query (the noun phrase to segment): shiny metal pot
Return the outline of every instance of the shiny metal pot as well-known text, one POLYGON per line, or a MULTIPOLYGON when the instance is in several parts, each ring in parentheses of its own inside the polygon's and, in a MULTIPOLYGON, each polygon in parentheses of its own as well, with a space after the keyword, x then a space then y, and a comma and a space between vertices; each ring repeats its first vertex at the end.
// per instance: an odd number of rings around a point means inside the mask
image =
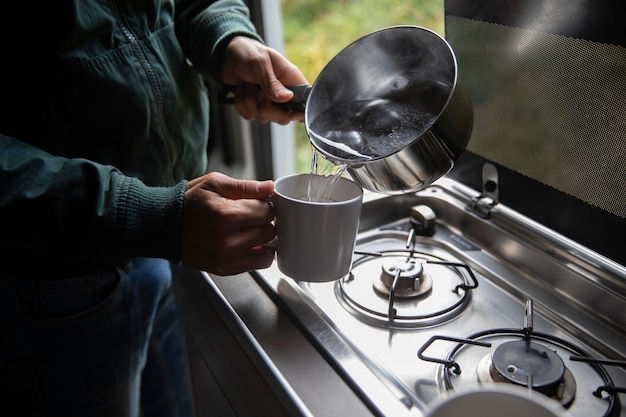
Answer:
POLYGON ((355 41, 340 52, 326 65, 313 84, 297 94, 297 99, 305 103, 305 126, 313 147, 325 158, 337 165, 347 165, 347 174, 366 190, 392 194, 414 191, 426 187, 449 171, 467 146, 473 126, 473 107, 470 99, 459 83, 456 56, 447 41, 433 31, 418 26, 394 26, 371 33, 355 41))

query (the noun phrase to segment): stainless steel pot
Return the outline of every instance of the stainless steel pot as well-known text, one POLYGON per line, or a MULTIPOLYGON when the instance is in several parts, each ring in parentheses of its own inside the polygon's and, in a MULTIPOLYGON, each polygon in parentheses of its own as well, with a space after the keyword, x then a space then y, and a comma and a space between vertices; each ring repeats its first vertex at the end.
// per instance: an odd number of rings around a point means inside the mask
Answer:
POLYGON ((355 41, 337 54, 323 69, 313 84, 303 89, 296 89, 295 101, 304 104, 305 124, 312 145, 322 156, 337 165, 347 165, 347 174, 366 190, 394 194, 418 190, 427 186, 448 172, 467 146, 473 126, 473 107, 470 99, 459 83, 456 56, 447 41, 433 31, 418 26, 394 26, 371 33, 355 41))

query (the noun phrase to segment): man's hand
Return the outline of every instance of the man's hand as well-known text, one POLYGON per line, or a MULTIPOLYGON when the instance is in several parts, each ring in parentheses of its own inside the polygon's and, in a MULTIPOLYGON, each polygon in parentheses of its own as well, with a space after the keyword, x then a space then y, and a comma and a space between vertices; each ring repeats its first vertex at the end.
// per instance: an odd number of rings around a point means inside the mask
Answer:
POLYGON ((238 180, 219 173, 210 173, 188 182, 184 200, 182 227, 181 259, 184 263, 202 270, 220 275, 230 275, 256 269, 262 269, 270 266, 274 257, 274 249, 263 245, 275 238, 275 229, 273 224, 274 210, 268 200, 274 189, 273 181, 238 180))
POLYGON ((264 45, 255 39, 242 36, 235 36, 229 43, 222 56, 221 72, 222 82, 237 87, 234 105, 245 120, 256 120, 260 122, 275 122, 281 124, 286 124, 292 121, 303 121, 304 115, 300 112, 283 110, 271 103, 276 102, 281 103, 288 102, 293 96, 293 92, 284 87, 307 84, 307 80, 298 68, 277 51, 264 45))

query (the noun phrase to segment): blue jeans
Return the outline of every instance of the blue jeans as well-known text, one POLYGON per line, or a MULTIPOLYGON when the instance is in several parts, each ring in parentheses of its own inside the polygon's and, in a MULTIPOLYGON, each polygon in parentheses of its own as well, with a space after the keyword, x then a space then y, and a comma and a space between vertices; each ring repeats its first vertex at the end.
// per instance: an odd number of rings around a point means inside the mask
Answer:
POLYGON ((188 417, 192 415, 183 345, 173 289, 171 268, 168 261, 142 258, 134 261, 131 271, 120 269, 63 280, 39 281, 0 278, 0 408, 0 414, 7 415, 8 410, 17 410, 19 416, 50 416, 139 417, 162 416, 188 417))

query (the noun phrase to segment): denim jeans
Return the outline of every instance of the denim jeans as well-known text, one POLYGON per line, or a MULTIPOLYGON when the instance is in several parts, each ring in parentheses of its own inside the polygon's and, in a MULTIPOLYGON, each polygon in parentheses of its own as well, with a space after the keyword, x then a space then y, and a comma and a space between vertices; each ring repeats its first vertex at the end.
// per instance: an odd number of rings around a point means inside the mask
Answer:
POLYGON ((172 270, 169 263, 162 260, 152 259, 142 259, 135 262, 135 266, 131 274, 132 279, 152 274, 156 271, 160 271, 160 282, 167 283, 164 293, 161 298, 154 321, 148 345, 147 361, 142 373, 141 398, 142 417, 192 417, 191 397, 184 346, 182 329, 172 282, 172 270))
POLYGON ((142 258, 134 261, 130 272, 121 268, 75 278, 50 281, 34 281, 0 277, 0 414, 7 415, 9 410, 17 410, 17 416, 139 417, 164 416, 188 417, 192 414, 182 339, 173 290, 171 269, 168 261, 142 258))

